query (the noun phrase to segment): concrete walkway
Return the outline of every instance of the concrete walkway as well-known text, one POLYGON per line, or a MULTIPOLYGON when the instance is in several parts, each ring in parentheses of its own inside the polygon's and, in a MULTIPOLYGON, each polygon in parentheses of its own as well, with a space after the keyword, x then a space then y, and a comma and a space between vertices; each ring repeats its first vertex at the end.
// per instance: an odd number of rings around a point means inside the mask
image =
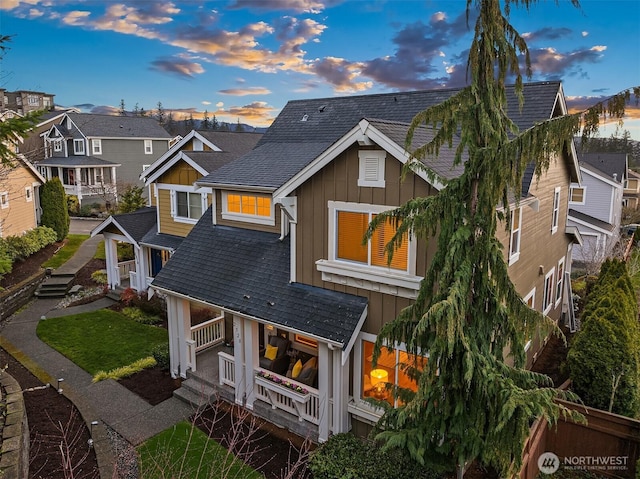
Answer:
MULTIPOLYGON (((54 309, 60 300, 54 299, 37 299, 2 323, 0 333, 0 346, 17 359, 43 382, 56 387, 58 378, 65 379, 60 384, 64 395, 76 405, 88 425, 93 421, 99 421, 99 425, 93 427, 94 445, 100 469, 100 475, 102 479, 112 478, 115 465, 115 455, 103 424, 108 425, 132 444, 137 445, 181 420, 186 419, 193 413, 192 407, 173 397, 155 406, 151 406, 145 401, 115 381, 109 380, 92 383, 92 376, 40 340, 35 333, 39 321, 71 314, 94 311, 113 304, 112 300, 104 298, 89 304, 60 310, 54 309)), ((70 260, 58 270, 77 271, 92 258, 101 238, 92 238, 84 243, 70 260)))

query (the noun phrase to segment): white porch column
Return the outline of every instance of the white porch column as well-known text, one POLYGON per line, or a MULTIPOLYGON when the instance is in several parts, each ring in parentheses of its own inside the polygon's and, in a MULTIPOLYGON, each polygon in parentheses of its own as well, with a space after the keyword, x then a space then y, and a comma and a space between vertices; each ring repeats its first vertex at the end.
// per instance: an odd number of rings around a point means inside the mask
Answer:
POLYGON ((79 202, 82 198, 82 189, 81 172, 81 168, 76 166, 75 171, 75 187, 79 202))
POLYGON ((242 318, 234 315, 233 320, 234 357, 235 389, 235 400, 236 404, 243 405, 246 394, 245 369, 244 366, 244 323, 242 318))
POLYGON ((169 335, 170 370, 173 379, 179 377, 179 358, 180 354, 178 342, 178 317, 176 309, 176 298, 168 294, 167 299, 168 331, 169 335))
POLYGON ((139 292, 146 291, 147 287, 146 280, 146 275, 144 269, 144 257, 145 252, 143 248, 134 244, 134 253, 136 276, 136 284, 130 284, 130 286, 134 288, 139 292))
POLYGON ((318 342, 318 380, 319 402, 319 414, 318 439, 320 443, 327 441, 329 437, 330 429, 330 417, 329 398, 331 397, 332 375, 331 356, 327 343, 318 342))
POLYGON ((189 303, 187 300, 180 298, 176 298, 176 307, 177 325, 180 371, 180 376, 186 379, 187 366, 190 360, 189 355, 189 351, 187 341, 191 339, 190 324, 191 320, 190 315, 190 308, 189 303))
POLYGON ((116 241, 106 234, 104 235, 105 253, 106 259, 107 281, 110 289, 114 289, 120 285, 120 278, 118 266, 117 249, 116 241))
POLYGON ((149 285, 147 281, 147 277, 150 276, 149 263, 149 248, 142 246, 141 245, 140 250, 139 262, 136 263, 136 269, 139 282, 146 291, 149 285))
POLYGON ((349 357, 347 358, 346 363, 342 366, 342 350, 337 348, 332 351, 333 369, 333 433, 335 434, 349 431, 351 429, 350 424, 350 416, 348 412, 349 376, 349 357))
POLYGON ((254 370, 259 364, 259 332, 258 323, 244 318, 244 347, 246 379, 245 385, 246 391, 246 399, 245 406, 252 411, 255 398, 255 391, 254 370))

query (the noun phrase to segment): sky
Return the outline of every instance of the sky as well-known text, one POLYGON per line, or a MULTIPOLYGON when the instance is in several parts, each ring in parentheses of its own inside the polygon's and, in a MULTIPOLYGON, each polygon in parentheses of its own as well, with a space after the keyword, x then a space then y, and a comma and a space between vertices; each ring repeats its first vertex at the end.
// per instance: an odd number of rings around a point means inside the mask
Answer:
MULTIPOLYGON (((222 121, 268 127, 288 100, 465 86, 466 62, 473 29, 474 6, 468 24, 464 0, 175 0, 0 0, 0 36, 12 36, 0 61, 0 89, 41 91, 55 95, 55 104, 96 113, 117 113, 123 100, 126 109, 156 110, 158 102, 178 120, 201 117, 204 111, 222 121)), ((534 73, 530 81, 561 80, 570 110, 581 109, 640 83, 640 0, 582 0, 578 9, 568 0, 546 0, 532 5, 528 11, 512 2, 509 21, 528 43, 534 73)), ((622 128, 629 131, 633 139, 640 140, 640 109, 633 107, 622 128)), ((616 128, 610 125, 601 130, 601 136, 614 135, 616 128)))

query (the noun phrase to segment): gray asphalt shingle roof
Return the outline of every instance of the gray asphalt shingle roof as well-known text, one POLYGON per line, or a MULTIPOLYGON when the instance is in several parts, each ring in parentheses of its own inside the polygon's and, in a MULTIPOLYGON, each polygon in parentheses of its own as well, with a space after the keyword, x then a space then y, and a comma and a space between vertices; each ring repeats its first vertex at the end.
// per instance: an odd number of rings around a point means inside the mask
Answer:
POLYGON ((627 168, 627 153, 600 153, 594 152, 590 153, 578 152, 578 159, 581 166, 587 169, 594 169, 602 175, 619 183, 624 179, 627 168))
POLYGON ((609 223, 573 209, 569 209, 568 216, 572 217, 592 225, 598 228, 608 231, 613 231, 615 228, 615 226, 609 223))
POLYGON ((169 249, 175 251, 180 246, 184 239, 183 237, 167 234, 157 232, 157 226, 156 224, 148 231, 141 240, 140 243, 149 246, 161 249, 169 249))
POLYGON ((290 246, 288 237, 281 241, 278 234, 229 227, 212 224, 210 209, 197 224, 153 281, 152 285, 235 312, 265 320, 271 323, 295 330, 345 346, 354 332, 367 304, 366 298, 296 283, 289 283, 290 246))
POLYGON ((37 165, 71 167, 79 166, 80 167, 100 167, 119 166, 119 164, 91 156, 72 156, 68 157, 51 157, 44 160, 38 161, 37 165))
POLYGON ((144 207, 130 213, 128 213, 113 215, 113 219, 139 244, 145 235, 151 228, 155 228, 157 223, 157 214, 156 207, 144 207))
MULTIPOLYGON (((368 118, 401 123, 409 123, 417 113, 431 106, 441 103, 460 90, 452 89, 435 90, 343 97, 297 100, 288 102, 252 152, 201 179, 201 183, 264 187, 276 189, 284 184, 364 118, 368 118)), ((540 121, 550 118, 554 110, 560 86, 560 82, 527 83, 524 88, 524 105, 521 112, 512 87, 507 87, 508 115, 520 129, 525 129, 540 121)))
POLYGON ((136 117, 105 115, 82 113, 69 113, 68 116, 82 132, 85 136, 101 138, 136 138, 159 139, 169 139, 173 137, 153 118, 147 117, 136 117))

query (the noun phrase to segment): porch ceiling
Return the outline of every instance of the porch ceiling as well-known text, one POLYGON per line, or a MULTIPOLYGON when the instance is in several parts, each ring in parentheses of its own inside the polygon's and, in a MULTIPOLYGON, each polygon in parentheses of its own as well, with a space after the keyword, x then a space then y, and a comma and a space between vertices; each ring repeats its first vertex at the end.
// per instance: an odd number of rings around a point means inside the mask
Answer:
POLYGON ((207 212, 183 242, 180 247, 155 278, 152 284, 163 290, 199 300, 230 311, 257 318, 273 324, 305 333, 346 347, 367 307, 366 298, 302 284, 289 282, 290 248, 288 237, 281 241, 277 234, 213 225, 207 212))

